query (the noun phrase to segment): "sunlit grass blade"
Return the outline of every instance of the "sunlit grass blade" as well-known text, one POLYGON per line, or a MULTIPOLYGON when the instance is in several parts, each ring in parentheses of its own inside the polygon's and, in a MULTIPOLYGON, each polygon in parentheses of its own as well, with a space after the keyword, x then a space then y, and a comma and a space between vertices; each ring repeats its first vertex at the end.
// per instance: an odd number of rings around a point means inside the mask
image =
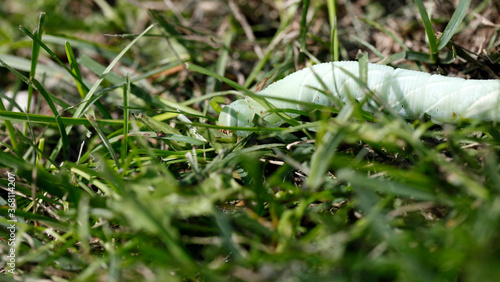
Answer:
MULTIPOLYGON (((99 76, 106 70, 106 66, 103 65, 93 59, 89 57, 84 54, 83 54, 79 56, 78 60, 78 64, 79 64, 83 67, 88 69, 89 70, 93 73, 99 76)), ((124 83, 124 78, 115 73, 116 72, 110 71, 104 78, 105 80, 110 82, 111 83, 116 85, 120 85, 124 83)))
POLYGON ((78 81, 83 81, 79 67, 75 57, 73 51, 69 42, 66 42, 65 47, 66 54, 68 59, 68 62, 70 66, 70 68, 73 73, 78 79, 75 79, 75 83, 78 91, 82 99, 83 98, 85 97, 86 91, 84 90, 84 86, 78 81))
POLYGON ((404 59, 406 55, 406 51, 402 51, 386 57, 377 63, 378 64, 387 65, 391 64, 396 61, 399 60, 404 59))
POLYGON ((467 13, 471 0, 460 0, 457 7, 450 20, 438 41, 437 52, 445 48, 452 36, 453 36, 460 26, 467 13))
POLYGON ((90 232, 89 219, 90 215, 89 208, 90 210, 89 203, 89 199, 88 195, 83 195, 78 204, 78 209, 77 207, 78 215, 78 223, 79 221, 78 235, 81 245, 81 250, 83 257, 88 259, 90 252, 90 247, 89 243, 90 239, 90 232))

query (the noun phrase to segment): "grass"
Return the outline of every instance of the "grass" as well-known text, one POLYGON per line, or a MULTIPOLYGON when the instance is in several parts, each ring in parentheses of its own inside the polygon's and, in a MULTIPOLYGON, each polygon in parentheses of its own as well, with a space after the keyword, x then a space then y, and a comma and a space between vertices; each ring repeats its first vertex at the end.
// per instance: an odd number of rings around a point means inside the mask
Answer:
POLYGON ((442 5, 430 8, 428 1, 387 2, 372 1, 365 6, 341 0, 331 1, 276 2, 272 5, 259 1, 225 1, 191 5, 186 1, 177 1, 177 10, 164 8, 171 1, 147 2, 158 9, 148 11, 143 3, 128 1, 67 1, 60 5, 55 1, 6 1, 2 9, 0 37, 0 94, 2 98, 0 105, 0 220, 1 280, 40 279, 59 281, 130 281, 224 280, 235 281, 316 280, 403 281, 494 281, 500 278, 500 232, 499 126, 495 123, 470 120, 452 124, 436 125, 426 119, 407 121, 389 112, 366 113, 359 108, 330 108, 312 112, 281 128, 255 127, 247 138, 228 138, 215 123, 217 115, 210 106, 254 92, 259 82, 276 80, 311 62, 354 59, 359 49, 371 52, 359 60, 380 60, 396 66, 477 78, 493 78, 498 69, 498 25, 492 24, 500 9, 496 1, 459 1, 458 7, 442 5), (18 96, 26 92, 35 108, 29 113, 14 111, 8 91, 18 96), (15 271, 8 263, 12 252, 15 259, 15 271), (8 228, 15 217, 15 233, 8 228), (443 35, 436 38, 433 31, 443 31, 443 35), (9 206, 15 194, 16 208, 9 206), (463 12, 474 9, 476 17, 463 12))

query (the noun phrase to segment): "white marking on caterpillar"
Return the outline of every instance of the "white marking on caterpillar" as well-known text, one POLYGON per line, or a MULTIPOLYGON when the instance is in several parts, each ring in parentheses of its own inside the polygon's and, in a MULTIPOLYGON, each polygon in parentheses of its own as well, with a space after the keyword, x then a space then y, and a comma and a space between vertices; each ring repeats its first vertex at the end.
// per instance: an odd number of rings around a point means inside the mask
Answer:
MULTIPOLYGON (((500 80, 467 80, 460 78, 429 74, 422 72, 403 69, 395 69, 388 66, 373 64, 368 64, 368 88, 403 117, 409 119, 415 119, 427 114, 436 122, 454 122, 462 118, 467 118, 491 121, 496 120, 500 121, 500 80)), ((319 64, 293 73, 269 86, 256 94, 279 98, 283 98, 329 106, 333 105, 333 100, 321 91, 324 84, 335 98, 345 103, 349 103, 349 96, 359 101, 366 95, 359 83, 346 72, 359 77, 359 63, 354 61, 319 64)), ((284 122, 276 114, 270 113, 260 104, 249 97, 245 97, 223 108, 220 114, 218 124, 222 126, 253 127, 254 116, 258 115, 273 126, 278 126, 284 122)), ((306 105, 268 98, 268 102, 278 109, 295 109, 303 111, 309 111, 314 110, 306 105)), ((236 131, 237 136, 246 136, 248 131, 236 131)), ((370 105, 376 105, 370 100, 370 105)), ((365 108, 370 111, 370 106, 365 108)))

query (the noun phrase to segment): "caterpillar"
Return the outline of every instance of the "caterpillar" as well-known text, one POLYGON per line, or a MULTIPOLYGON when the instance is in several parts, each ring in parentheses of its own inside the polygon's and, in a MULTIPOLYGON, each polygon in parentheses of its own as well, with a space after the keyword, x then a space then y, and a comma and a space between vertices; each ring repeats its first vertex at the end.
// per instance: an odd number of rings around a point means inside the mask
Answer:
MULTIPOLYGON (((403 117, 407 119, 416 119, 427 113, 435 123, 446 123, 455 122, 461 119, 477 119, 489 121, 500 120, 500 80, 481 80, 433 75, 424 72, 402 69, 396 69, 389 66, 374 64, 368 64, 366 87, 403 117)), ((365 97, 366 91, 356 78, 359 74, 359 63, 355 61, 343 61, 318 64, 295 72, 272 84, 256 94, 268 97, 267 102, 278 109, 296 109, 302 111, 312 111, 311 107, 307 104, 281 100, 279 98, 328 106, 334 106, 333 98, 339 100, 343 103, 349 103, 353 98, 359 101, 365 97), (329 91, 331 96, 325 95, 325 90, 329 91)), ((219 116, 218 125, 234 127, 253 127, 254 115, 259 115, 272 126, 278 126, 284 122, 279 116, 271 112, 260 103, 249 97, 245 97, 230 104, 223 108, 219 116)), ((248 131, 236 131, 237 136, 248 136, 248 131)), ((375 105, 372 100, 368 104, 375 105)), ((373 107, 365 107, 370 111, 373 107)))

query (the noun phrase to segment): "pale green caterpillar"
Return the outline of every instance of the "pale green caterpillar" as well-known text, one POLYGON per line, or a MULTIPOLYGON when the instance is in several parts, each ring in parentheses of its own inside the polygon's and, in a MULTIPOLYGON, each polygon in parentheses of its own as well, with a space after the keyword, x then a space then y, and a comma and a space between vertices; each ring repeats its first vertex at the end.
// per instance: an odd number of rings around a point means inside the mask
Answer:
MULTIPOLYGON (((436 122, 453 122, 463 118, 500 121, 500 80, 468 80, 460 78, 450 77, 403 69, 395 69, 388 66, 373 64, 368 64, 367 87, 383 101, 403 117, 409 119, 415 119, 427 114, 436 122)), ((349 103, 351 97, 359 101, 365 97, 366 93, 355 78, 359 76, 359 63, 354 61, 321 63, 295 72, 272 84, 256 94, 271 97, 291 99, 298 101, 328 106, 333 106, 333 97, 345 103, 349 103), (325 86, 333 96, 329 97, 324 94, 325 86)), ((223 108, 220 114, 218 122, 219 126, 244 127, 252 127, 255 114, 259 115, 272 126, 278 126, 284 122, 283 120, 250 97, 246 97, 223 108)), ((312 111, 307 105, 266 98, 276 109, 295 109, 303 111, 312 111)), ((246 136, 249 132, 243 131, 236 131, 237 136, 246 136)))

